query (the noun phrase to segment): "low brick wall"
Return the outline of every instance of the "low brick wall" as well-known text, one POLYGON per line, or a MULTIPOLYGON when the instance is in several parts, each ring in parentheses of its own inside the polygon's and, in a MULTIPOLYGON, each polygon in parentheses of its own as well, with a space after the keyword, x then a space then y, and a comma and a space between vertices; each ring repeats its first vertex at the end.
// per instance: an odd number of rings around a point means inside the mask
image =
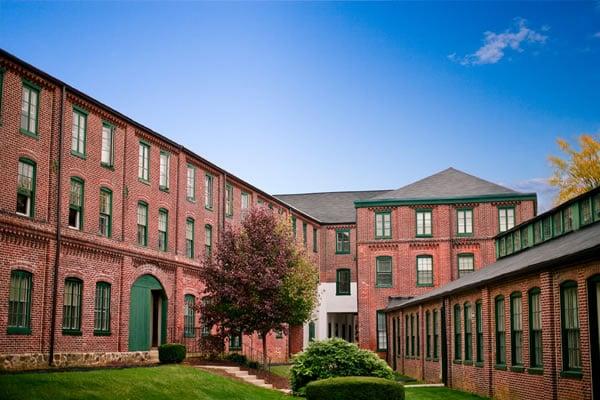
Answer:
MULTIPOLYGON (((53 368, 84 367, 119 366, 124 365, 141 365, 154 363, 158 361, 156 357, 152 357, 151 352, 101 352, 79 353, 54 353, 54 364, 53 368)), ((41 369, 45 369, 49 368, 48 363, 49 354, 45 353, 30 353, 28 354, 8 354, 0 355, 0 371, 20 371, 41 369)))

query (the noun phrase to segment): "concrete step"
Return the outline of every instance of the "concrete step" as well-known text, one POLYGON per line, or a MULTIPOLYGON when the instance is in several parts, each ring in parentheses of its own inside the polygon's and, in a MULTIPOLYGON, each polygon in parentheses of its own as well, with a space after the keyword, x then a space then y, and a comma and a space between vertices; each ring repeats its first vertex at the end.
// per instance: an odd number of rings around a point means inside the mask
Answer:
POLYGON ((247 382, 256 385, 260 385, 265 384, 265 381, 262 379, 257 379, 256 376, 251 376, 242 378, 247 382))
POLYGON ((273 385, 269 384, 268 384, 264 383, 266 384, 255 385, 258 387, 269 389, 273 389, 273 385))
POLYGON ((235 371, 229 372, 232 374, 236 376, 237 377, 244 377, 249 376, 249 373, 247 371, 243 371, 241 370, 239 371, 235 371))

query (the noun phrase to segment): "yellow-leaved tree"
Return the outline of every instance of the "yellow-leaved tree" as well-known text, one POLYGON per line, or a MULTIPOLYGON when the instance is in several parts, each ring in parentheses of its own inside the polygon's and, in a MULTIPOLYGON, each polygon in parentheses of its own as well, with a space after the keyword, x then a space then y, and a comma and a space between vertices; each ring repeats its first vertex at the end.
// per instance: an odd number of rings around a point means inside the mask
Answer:
POLYGON ((578 139, 580 150, 573 148, 565 139, 558 139, 557 142, 560 149, 565 154, 565 158, 557 156, 550 156, 549 160, 554 170, 553 176, 549 180, 550 185, 557 187, 560 191, 554 201, 557 205, 578 195, 596 187, 600 186, 600 143, 594 135, 582 134, 578 139))

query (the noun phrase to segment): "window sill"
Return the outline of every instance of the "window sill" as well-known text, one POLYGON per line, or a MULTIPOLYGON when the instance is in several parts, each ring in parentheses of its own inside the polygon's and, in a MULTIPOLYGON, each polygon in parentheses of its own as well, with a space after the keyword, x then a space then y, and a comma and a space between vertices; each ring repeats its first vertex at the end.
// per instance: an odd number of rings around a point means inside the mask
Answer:
POLYGON ((71 150, 71 155, 72 155, 79 158, 84 160, 86 159, 86 155, 78 152, 76 151, 71 150))
POLYGON ((335 254, 338 255, 343 255, 345 254, 348 255, 352 253, 348 252, 337 252, 337 250, 335 254))
POLYGON ((159 190, 163 192, 169 193, 169 188, 164 186, 159 186, 159 190))
POLYGON ((242 350, 240 346, 239 348, 237 347, 230 347, 229 349, 230 353, 232 351, 240 351, 242 350))
POLYGON ((95 330, 93 334, 95 336, 111 336, 111 332, 109 331, 97 331, 95 330))
POLYGON ((475 362, 474 366, 475 365, 477 367, 481 368, 485 365, 484 364, 483 362, 475 362))
POLYGON ((505 371, 507 370, 507 366, 504 364, 496 364, 495 366, 494 364, 494 369, 499 370, 505 371))
POLYGON ((67 330, 63 329, 62 332, 63 335, 72 336, 81 336, 82 334, 81 330, 67 330))
POLYGON ((475 235, 472 233, 457 233, 456 237, 462 237, 460 238, 468 237, 466 238, 470 237, 472 237, 475 235))
POLYGON ((533 368, 528 368, 527 373, 533 375, 543 375, 544 371, 543 368, 537 368, 531 367, 533 368))
POLYGON ((431 234, 425 234, 427 235, 423 234, 425 235, 417 235, 414 237, 419 238, 431 238, 434 236, 431 234))
POLYGON ((12 335, 31 335, 31 328, 27 327, 8 327, 7 330, 7 334, 12 335))
POLYGON ((431 360, 434 362, 439 362, 439 358, 435 357, 431 360))
POLYGON ((512 366, 510 369, 511 372, 518 372, 520 373, 525 371, 525 368, 522 366, 518 365, 516 366, 512 366))
POLYGON ((226 214, 225 217, 228 218, 232 218, 233 216, 233 214, 226 214))
POLYGON ((114 166, 109 164, 103 163, 101 161, 101 165, 102 167, 110 170, 113 171, 115 170, 114 166))
POLYGON ((473 365, 473 362, 469 360, 465 360, 463 363, 463 365, 467 365, 469 366, 473 365))
POLYGON ((138 181, 144 184, 149 185, 150 185, 150 184, 149 180, 148 180, 141 178, 138 177, 138 181))
POLYGON ((187 201, 195 204, 196 203, 196 199, 191 197, 186 197, 186 199, 187 201))
POLYGON ((383 288, 381 289, 389 288, 393 288, 393 285, 376 285, 375 288, 383 288))
POLYGON ((560 375, 562 378, 577 379, 582 379, 583 375, 584 374, 580 371, 561 371, 560 375))
POLYGON ((432 287, 435 285, 433 284, 424 284, 418 283, 417 282, 416 287, 432 287))
POLYGON ((386 352, 389 350, 385 349, 381 349, 379 348, 375 351, 378 352, 386 352))
POLYGON ((20 128, 20 133, 33 138, 37 140, 39 140, 39 135, 33 132, 28 131, 24 129, 20 128))
POLYGON ((375 240, 391 240, 392 238, 390 235, 389 237, 387 236, 377 237, 376 235, 375 240))
POLYGON ((205 209, 209 211, 213 211, 213 207, 211 206, 206 206, 205 204, 205 209))
POLYGON ((350 293, 337 293, 336 291, 336 296, 349 296, 352 294, 350 293))
POLYGON ((463 363, 463 361, 461 360, 453 360, 453 364, 458 364, 462 365, 463 363))

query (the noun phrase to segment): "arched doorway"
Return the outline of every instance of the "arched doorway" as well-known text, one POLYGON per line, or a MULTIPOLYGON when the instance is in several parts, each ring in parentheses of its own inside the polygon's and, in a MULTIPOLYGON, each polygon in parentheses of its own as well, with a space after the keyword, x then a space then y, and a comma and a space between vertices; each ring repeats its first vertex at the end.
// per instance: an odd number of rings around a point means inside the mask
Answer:
POLYGON ((166 342, 167 322, 167 298, 164 290, 160 282, 153 275, 143 275, 136 280, 132 286, 130 296, 129 339, 129 351, 146 351, 158 346, 166 342))

